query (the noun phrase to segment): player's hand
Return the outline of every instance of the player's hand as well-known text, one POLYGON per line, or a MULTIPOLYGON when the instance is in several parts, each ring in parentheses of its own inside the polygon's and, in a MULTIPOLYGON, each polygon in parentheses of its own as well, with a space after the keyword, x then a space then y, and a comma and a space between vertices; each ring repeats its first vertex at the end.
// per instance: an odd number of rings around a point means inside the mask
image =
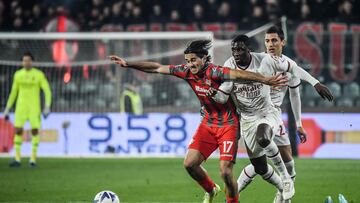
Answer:
POLYGON ((275 76, 267 77, 266 78, 264 82, 264 84, 266 84, 272 86, 287 86, 288 84, 288 80, 287 76, 281 73, 276 74, 275 76))
POLYGON ((209 97, 214 97, 212 96, 216 95, 217 91, 215 88, 211 87, 210 87, 206 93, 206 96, 209 97))
POLYGON ((113 62, 116 64, 120 65, 120 66, 124 67, 128 66, 126 61, 122 58, 121 58, 118 56, 114 55, 110 55, 108 58, 113 62))
POLYGON ((323 99, 327 99, 329 101, 333 101, 334 97, 329 89, 324 85, 319 82, 315 85, 314 86, 314 87, 318 93, 323 99))
POLYGON ((7 122, 9 119, 9 109, 7 108, 6 107, 3 113, 4 117, 4 118, 7 122))
POLYGON ((44 107, 43 114, 43 115, 45 119, 49 116, 50 112, 50 107, 44 107))
POLYGON ((302 143, 305 143, 307 140, 307 133, 303 127, 298 127, 297 129, 297 133, 300 139, 301 144, 302 143))

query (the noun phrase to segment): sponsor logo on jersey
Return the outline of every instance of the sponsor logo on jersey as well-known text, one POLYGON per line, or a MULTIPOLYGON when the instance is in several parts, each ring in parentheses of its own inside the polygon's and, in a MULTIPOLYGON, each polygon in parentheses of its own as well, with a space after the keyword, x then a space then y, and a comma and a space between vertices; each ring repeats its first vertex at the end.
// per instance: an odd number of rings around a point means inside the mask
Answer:
POLYGON ((259 83, 256 83, 254 84, 236 85, 234 89, 234 93, 238 96, 248 98, 254 98, 259 96, 261 92, 262 87, 263 89, 263 84, 259 83))
POLYGON ((206 93, 208 92, 208 90, 204 88, 197 86, 195 86, 195 89, 197 92, 206 93))

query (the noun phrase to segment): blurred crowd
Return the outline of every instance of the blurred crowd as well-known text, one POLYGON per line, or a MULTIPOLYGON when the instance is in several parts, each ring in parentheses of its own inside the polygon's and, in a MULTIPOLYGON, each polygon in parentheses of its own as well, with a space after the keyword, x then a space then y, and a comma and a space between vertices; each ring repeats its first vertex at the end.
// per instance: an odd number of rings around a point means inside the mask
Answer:
POLYGON ((183 0, 31 0, 0 0, 0 31, 37 31, 42 30, 49 21, 55 17, 63 14, 74 21, 79 26, 79 30, 84 31, 93 31, 100 30, 102 26, 109 24, 121 25, 125 27, 131 24, 172 23, 188 23, 231 22, 236 23, 240 26, 246 26, 255 27, 268 21, 275 20, 284 15, 288 17, 290 23, 296 21, 338 22, 351 23, 355 23, 360 21, 360 0, 186 0, 186 4, 183 0))

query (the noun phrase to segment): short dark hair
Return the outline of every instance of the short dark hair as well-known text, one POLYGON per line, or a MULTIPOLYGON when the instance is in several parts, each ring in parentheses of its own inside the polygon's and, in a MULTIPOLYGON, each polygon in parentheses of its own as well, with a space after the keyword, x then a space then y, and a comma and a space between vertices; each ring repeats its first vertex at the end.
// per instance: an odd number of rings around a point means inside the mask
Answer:
POLYGON ((278 34, 279 38, 282 40, 284 40, 285 39, 283 30, 279 27, 277 26, 273 26, 269 28, 266 32, 266 34, 274 33, 278 34))
POLYGON ((34 61, 34 58, 31 52, 24 52, 23 56, 22 57, 22 58, 26 56, 30 57, 32 61, 33 59, 34 61))
POLYGON ((184 51, 184 54, 188 54, 192 53, 201 58, 202 58, 205 56, 207 56, 207 61, 205 62, 209 62, 211 60, 211 56, 209 55, 208 50, 212 47, 212 43, 211 40, 197 40, 190 42, 190 43, 186 48, 184 51))
POLYGON ((233 37, 232 43, 234 43, 243 42, 246 46, 250 46, 250 40, 248 36, 247 35, 243 35, 243 34, 241 35, 237 35, 234 39, 233 37))

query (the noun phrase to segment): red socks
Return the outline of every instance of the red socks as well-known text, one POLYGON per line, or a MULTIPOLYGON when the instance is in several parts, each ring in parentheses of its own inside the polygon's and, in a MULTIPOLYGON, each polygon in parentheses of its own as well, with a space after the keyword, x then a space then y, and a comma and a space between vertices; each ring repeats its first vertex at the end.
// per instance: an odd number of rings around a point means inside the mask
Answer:
POLYGON ((226 203, 238 203, 238 201, 239 195, 235 196, 237 197, 230 197, 226 196, 226 203))
POLYGON ((200 186, 207 192, 210 193, 212 192, 214 187, 215 187, 215 184, 208 175, 202 180, 198 181, 197 181, 200 186))

